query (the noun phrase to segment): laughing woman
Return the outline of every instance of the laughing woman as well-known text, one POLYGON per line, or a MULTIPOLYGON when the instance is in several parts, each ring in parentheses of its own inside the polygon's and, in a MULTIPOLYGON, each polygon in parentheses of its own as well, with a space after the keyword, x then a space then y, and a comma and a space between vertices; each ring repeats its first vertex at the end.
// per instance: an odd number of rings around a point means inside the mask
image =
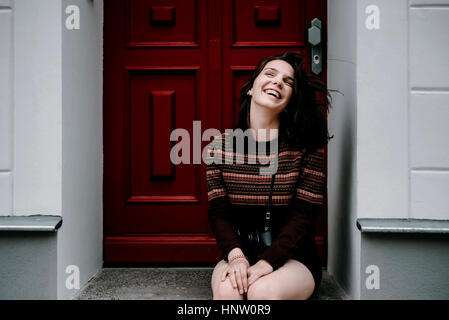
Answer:
POLYGON ((239 100, 240 112, 238 121, 234 129, 249 130, 243 149, 232 149, 230 154, 226 148, 229 135, 225 133, 216 137, 214 142, 221 146, 221 155, 244 159, 244 164, 210 161, 217 158, 217 150, 208 148, 207 177, 209 208, 209 220, 223 258, 215 267, 212 275, 211 284, 214 299, 246 299, 250 300, 277 299, 309 299, 318 289, 322 275, 321 267, 314 236, 315 222, 323 204, 325 185, 325 168, 324 149, 330 138, 327 131, 325 115, 330 105, 328 89, 317 78, 303 70, 304 57, 296 53, 287 53, 267 58, 260 62, 249 80, 242 88, 239 100), (269 221, 272 241, 261 250, 256 250, 249 244, 246 230, 264 230, 266 213, 268 205, 272 207, 269 221), (273 154, 254 153, 250 145, 257 145, 258 150, 273 150, 272 146, 276 145, 277 169, 273 175, 260 175, 262 157, 266 158, 273 154), (319 100, 317 94, 325 98, 319 100))

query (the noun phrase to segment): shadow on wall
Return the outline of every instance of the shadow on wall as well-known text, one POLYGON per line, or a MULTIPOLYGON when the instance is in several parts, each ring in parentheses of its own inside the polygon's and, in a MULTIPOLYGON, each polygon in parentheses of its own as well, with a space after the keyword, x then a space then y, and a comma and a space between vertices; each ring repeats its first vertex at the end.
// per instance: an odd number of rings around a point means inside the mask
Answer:
POLYGON ((353 167, 356 143, 350 126, 348 125, 349 121, 342 124, 339 140, 342 142, 339 146, 339 158, 337 162, 340 168, 336 168, 336 174, 335 178, 338 183, 335 192, 336 205, 335 210, 336 215, 334 228, 335 236, 334 238, 336 242, 334 247, 336 251, 334 254, 337 259, 334 272, 343 288, 347 293, 349 288, 352 262, 352 258, 353 251, 351 247, 352 224, 351 213, 353 209, 351 206, 354 189, 353 184, 355 167, 353 167))

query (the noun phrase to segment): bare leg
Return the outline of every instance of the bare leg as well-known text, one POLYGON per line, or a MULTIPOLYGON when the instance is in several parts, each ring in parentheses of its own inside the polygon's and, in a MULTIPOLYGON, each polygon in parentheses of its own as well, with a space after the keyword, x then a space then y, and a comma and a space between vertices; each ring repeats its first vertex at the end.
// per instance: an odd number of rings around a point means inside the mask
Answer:
POLYGON ((213 295, 213 300, 242 300, 245 298, 239 293, 238 288, 234 289, 228 276, 225 281, 221 281, 221 277, 223 272, 227 266, 229 264, 222 259, 215 267, 212 275, 211 284, 213 295))
POLYGON ((248 300, 306 300, 312 295, 315 285, 314 279, 311 272, 305 265, 298 261, 289 259, 283 266, 269 274, 262 277, 255 281, 248 289, 248 300))

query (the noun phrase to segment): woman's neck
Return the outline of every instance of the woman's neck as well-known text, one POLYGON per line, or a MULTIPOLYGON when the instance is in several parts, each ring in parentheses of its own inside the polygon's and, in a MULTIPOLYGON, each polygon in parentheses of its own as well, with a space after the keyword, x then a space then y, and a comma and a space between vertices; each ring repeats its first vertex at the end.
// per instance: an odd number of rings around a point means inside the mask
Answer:
POLYGON ((250 128, 255 130, 252 133, 256 141, 265 141, 272 140, 278 137, 279 125, 279 118, 268 110, 264 108, 255 108, 251 105, 250 116, 250 128), (258 132, 259 129, 265 129, 265 135, 263 131, 258 132), (277 130, 270 130, 275 129, 277 130))

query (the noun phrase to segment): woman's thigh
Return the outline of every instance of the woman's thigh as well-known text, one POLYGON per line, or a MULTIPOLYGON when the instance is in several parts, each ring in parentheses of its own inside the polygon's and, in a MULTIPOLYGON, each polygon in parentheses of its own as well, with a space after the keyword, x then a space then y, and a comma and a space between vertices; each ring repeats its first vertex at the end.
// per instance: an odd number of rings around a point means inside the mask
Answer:
POLYGON ((311 271, 302 263, 296 260, 289 259, 284 265, 271 273, 260 278, 251 285, 248 290, 248 299, 255 300, 304 300, 309 298, 313 293, 315 286, 315 282, 311 271))
POLYGON ((234 289, 229 278, 230 277, 226 277, 225 281, 221 281, 221 276, 228 264, 225 260, 221 260, 215 267, 212 274, 211 281, 211 286, 213 293, 214 299, 228 299, 226 300, 238 299, 242 300, 244 297, 238 291, 238 289, 234 289))

